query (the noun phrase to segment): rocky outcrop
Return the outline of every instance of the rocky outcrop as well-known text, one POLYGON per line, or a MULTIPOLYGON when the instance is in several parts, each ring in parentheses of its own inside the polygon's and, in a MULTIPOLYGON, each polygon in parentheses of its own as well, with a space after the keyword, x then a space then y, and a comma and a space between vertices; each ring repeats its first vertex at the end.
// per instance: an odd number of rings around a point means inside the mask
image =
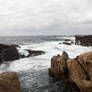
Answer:
POLYGON ((19 80, 17 74, 14 72, 8 72, 10 73, 2 74, 0 76, 0 92, 21 92, 21 90, 19 80))
POLYGON ((65 40, 61 43, 58 44, 61 44, 70 45, 74 44, 74 41, 70 39, 63 39, 65 40))
POLYGON ((92 46, 92 35, 76 35, 75 38, 75 44, 85 46, 92 46))
POLYGON ((51 60, 51 68, 48 69, 48 70, 50 77, 53 77, 57 79, 58 80, 63 80, 65 83, 67 79, 67 75, 65 73, 69 72, 67 70, 67 62, 68 58, 69 58, 67 53, 65 52, 63 52, 62 56, 58 55, 59 56, 54 56, 51 60))
POLYGON ((2 55, 2 59, 5 61, 12 61, 16 60, 20 58, 18 50, 14 47, 12 46, 10 46, 10 47, 4 50, 3 51, 1 54, 2 55))
POLYGON ((51 66, 48 70, 49 74, 49 76, 55 78, 59 80, 62 80, 64 83, 69 85, 72 90, 72 92, 74 91, 75 92, 75 91, 78 92, 92 92, 92 52, 90 52, 82 54, 79 56, 73 59, 71 59, 69 58, 67 53, 65 52, 63 52, 62 56, 58 55, 60 56, 54 56, 51 60, 51 66))
POLYGON ((45 53, 44 51, 34 50, 27 50, 29 54, 27 57, 34 56, 36 56, 41 55, 45 53))
POLYGON ((36 50, 38 51, 34 50, 28 50, 30 49, 26 50, 21 50, 26 52, 23 53, 19 52, 18 48, 21 49, 21 47, 15 44, 14 45, 12 44, 13 45, 8 45, 0 44, 0 63, 1 63, 5 61, 12 61, 17 60, 21 58, 25 58, 35 56, 41 55, 45 53, 44 51, 40 51, 36 50), (24 54, 27 53, 27 55, 24 54))
POLYGON ((63 42, 63 44, 70 45, 72 45, 72 43, 68 42, 63 42))
POLYGON ((18 51, 14 45, 8 45, 0 44, 0 62, 7 61, 12 61, 16 60, 20 58, 18 51))

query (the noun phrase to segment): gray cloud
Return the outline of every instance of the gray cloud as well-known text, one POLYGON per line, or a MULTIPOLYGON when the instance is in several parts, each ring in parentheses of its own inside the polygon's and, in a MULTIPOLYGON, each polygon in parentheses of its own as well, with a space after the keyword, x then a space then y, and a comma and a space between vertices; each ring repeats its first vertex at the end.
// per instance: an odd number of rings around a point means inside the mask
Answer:
POLYGON ((77 34, 92 34, 92 14, 92 1, 90 0, 0 0, 0 35, 52 35, 59 34, 63 35, 77 34))

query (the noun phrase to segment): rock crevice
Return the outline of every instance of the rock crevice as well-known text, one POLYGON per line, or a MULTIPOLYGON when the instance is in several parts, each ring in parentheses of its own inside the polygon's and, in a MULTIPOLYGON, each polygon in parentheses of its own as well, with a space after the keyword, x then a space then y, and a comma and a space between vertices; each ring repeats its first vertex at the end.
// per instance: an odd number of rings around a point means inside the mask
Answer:
POLYGON ((56 56, 52 57, 51 62, 51 66, 48 70, 49 76, 54 78, 58 80, 62 80, 64 84, 68 84, 72 90, 72 92, 74 91, 75 92, 75 91, 80 92, 92 92, 92 52, 90 52, 82 54, 79 56, 73 59, 72 58, 71 60, 66 52, 63 52, 63 54, 59 56, 60 57, 56 56), (58 58, 59 58, 60 61, 58 61, 58 58))

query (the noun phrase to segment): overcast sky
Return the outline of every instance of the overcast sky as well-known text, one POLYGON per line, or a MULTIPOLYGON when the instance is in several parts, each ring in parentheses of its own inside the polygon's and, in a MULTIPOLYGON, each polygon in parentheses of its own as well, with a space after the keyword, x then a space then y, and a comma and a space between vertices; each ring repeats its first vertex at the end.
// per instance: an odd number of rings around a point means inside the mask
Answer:
POLYGON ((92 34, 92 0, 0 0, 0 33, 1 37, 3 35, 65 35, 82 34, 92 34))

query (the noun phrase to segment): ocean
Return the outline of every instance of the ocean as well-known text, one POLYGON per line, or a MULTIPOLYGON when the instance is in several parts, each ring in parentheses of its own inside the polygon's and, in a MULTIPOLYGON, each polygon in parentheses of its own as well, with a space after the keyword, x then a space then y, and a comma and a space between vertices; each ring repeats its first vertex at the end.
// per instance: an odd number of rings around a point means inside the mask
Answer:
MULTIPOLYGON (((75 41, 75 37, 73 36, 13 36, 11 37, 0 37, 0 43, 7 44, 18 44, 22 49, 26 49, 39 50, 45 51, 45 54, 33 57, 26 58, 22 58, 22 59, 11 62, 6 62, 1 64, 0 67, 0 73, 8 72, 12 71, 17 72, 17 73, 19 76, 19 78, 21 86, 22 92, 70 92, 72 91, 68 88, 69 87, 64 85, 60 82, 57 82, 55 79, 49 78, 48 73, 48 69, 50 66, 51 57, 58 54, 62 54, 63 51, 66 51, 69 55, 70 58, 73 58, 85 52, 91 51, 92 49, 92 47, 87 47, 71 44, 73 45, 58 44, 64 41, 64 39, 70 39, 74 41, 75 41)), ((25 51, 24 53, 26 53, 25 51)))

